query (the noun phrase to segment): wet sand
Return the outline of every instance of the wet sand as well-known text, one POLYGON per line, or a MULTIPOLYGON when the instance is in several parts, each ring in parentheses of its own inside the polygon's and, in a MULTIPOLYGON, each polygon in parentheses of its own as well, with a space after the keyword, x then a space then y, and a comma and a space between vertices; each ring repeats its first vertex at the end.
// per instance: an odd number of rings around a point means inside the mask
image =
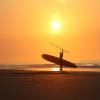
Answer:
POLYGON ((1 70, 0 71, 0 100, 100 100, 100 73, 96 74, 98 73, 62 73, 56 72, 58 73, 49 72, 27 73, 22 73, 24 74, 18 73, 7 73, 7 69, 5 73, 1 70))

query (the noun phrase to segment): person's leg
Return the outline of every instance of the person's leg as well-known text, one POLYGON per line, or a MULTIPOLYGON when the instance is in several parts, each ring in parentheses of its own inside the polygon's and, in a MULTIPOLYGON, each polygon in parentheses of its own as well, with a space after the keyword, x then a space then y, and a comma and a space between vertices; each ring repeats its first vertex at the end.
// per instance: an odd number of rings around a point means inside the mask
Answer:
POLYGON ((62 62, 60 66, 60 71, 62 71, 62 62))

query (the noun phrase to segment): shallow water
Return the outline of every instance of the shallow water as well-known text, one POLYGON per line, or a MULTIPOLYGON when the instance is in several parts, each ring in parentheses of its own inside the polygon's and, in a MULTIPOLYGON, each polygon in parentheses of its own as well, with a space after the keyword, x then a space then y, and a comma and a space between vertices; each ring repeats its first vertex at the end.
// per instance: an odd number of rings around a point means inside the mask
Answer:
MULTIPOLYGON (((10 69, 17 70, 30 71, 53 71, 58 72, 60 70, 59 67, 60 66, 54 65, 50 66, 46 65, 47 66, 43 65, 45 66, 41 65, 37 66, 39 65, 7 65, 5 66, 0 66, 0 69, 10 69)), ((95 72, 100 73, 100 68, 99 67, 97 68, 89 68, 88 66, 85 68, 67 68, 63 67, 63 71, 68 72, 95 72)))

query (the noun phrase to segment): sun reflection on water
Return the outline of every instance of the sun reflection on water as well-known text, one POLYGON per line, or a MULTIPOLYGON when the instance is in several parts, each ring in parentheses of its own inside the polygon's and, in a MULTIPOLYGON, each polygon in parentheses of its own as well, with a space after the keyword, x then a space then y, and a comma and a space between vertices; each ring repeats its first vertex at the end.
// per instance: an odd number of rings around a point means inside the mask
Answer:
POLYGON ((55 71, 60 71, 60 68, 53 68, 50 70, 55 71))

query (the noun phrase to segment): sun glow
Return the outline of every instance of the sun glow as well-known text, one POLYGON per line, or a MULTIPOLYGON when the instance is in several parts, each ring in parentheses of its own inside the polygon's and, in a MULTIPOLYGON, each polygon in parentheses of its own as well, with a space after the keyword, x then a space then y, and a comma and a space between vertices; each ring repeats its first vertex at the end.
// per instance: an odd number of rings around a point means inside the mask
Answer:
POLYGON ((61 26, 61 25, 60 21, 53 21, 51 25, 51 26, 54 32, 55 31, 56 31, 60 30, 61 26))
POLYGON ((55 71, 60 71, 60 68, 53 68, 50 70, 55 71))

